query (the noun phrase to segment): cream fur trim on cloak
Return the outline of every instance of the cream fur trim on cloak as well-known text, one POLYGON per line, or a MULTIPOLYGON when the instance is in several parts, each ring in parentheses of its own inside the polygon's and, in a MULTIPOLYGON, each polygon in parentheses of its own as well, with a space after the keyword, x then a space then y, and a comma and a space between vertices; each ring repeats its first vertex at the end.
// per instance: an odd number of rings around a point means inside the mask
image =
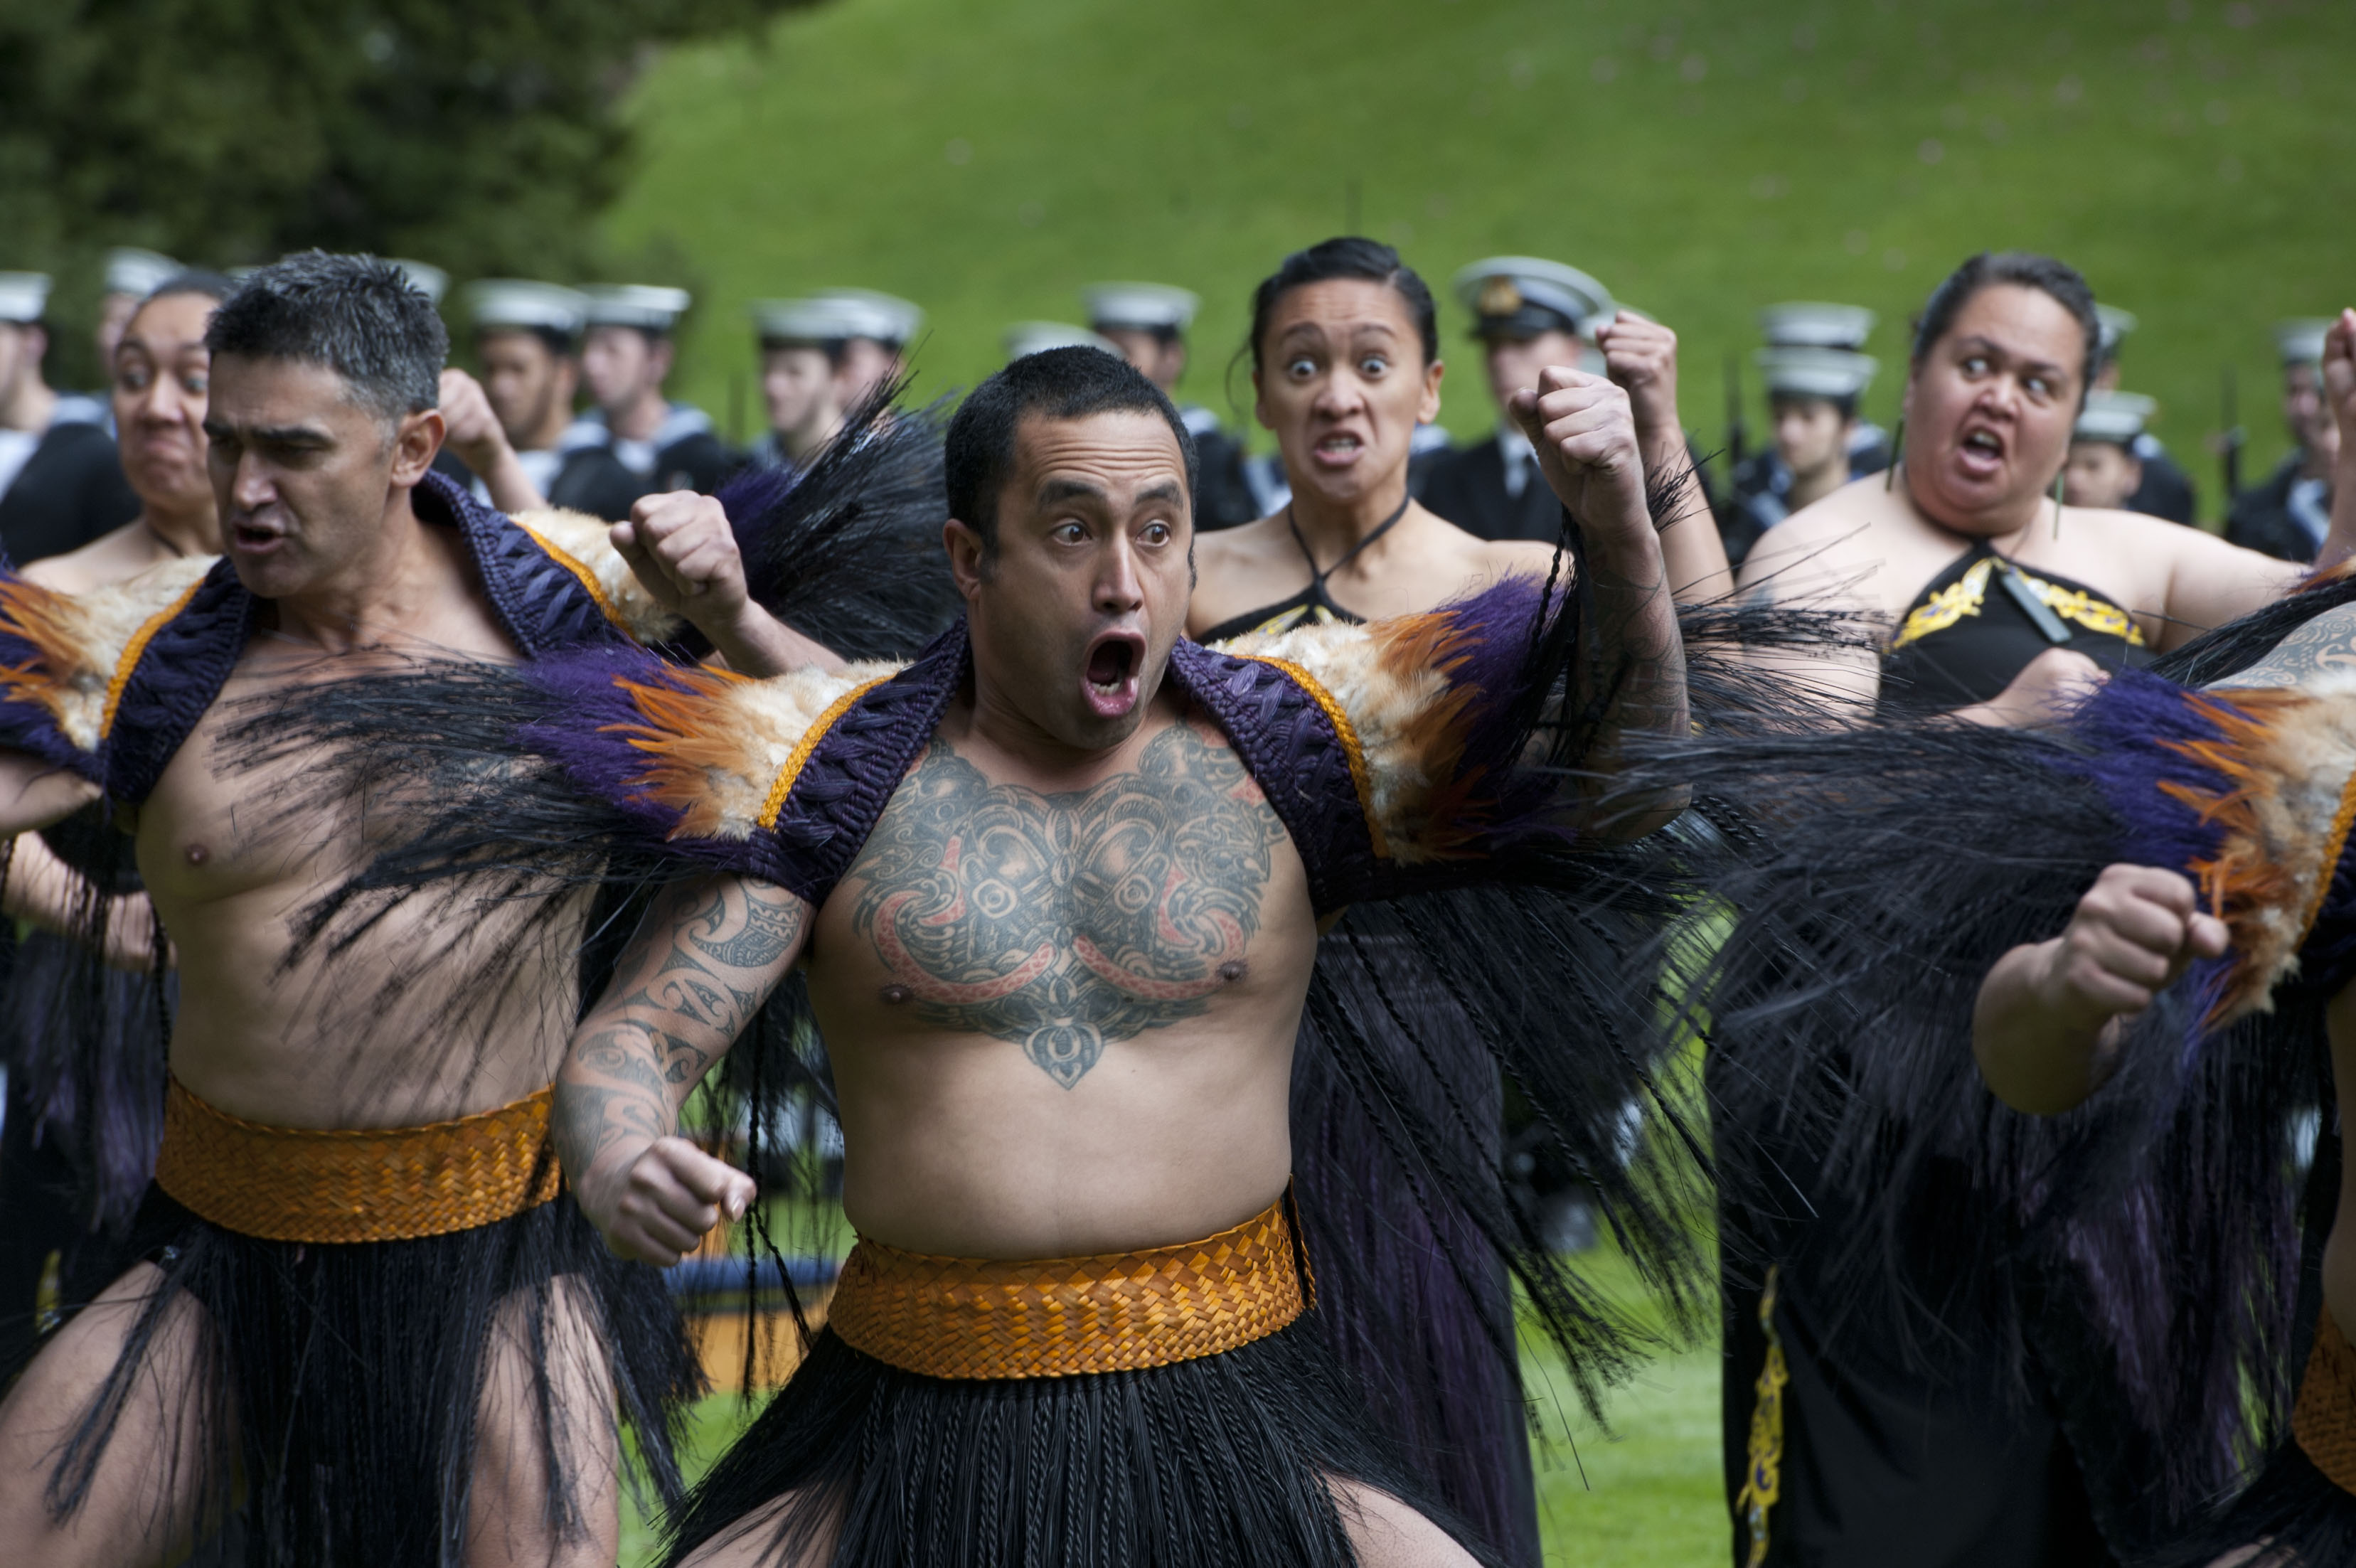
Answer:
POLYGON ((660 606, 610 542, 611 523, 577 511, 550 508, 517 514, 512 520, 579 579, 612 623, 642 645, 666 640, 681 629, 682 618, 660 606))
POLYGON ((1337 704, 1348 724, 1344 744, 1355 744, 1364 802, 1379 853, 1405 863, 1431 858, 1442 851, 1431 840, 1430 809, 1435 788, 1452 769, 1453 755, 1441 755, 1450 720, 1462 697, 1443 671, 1425 658, 1398 658, 1401 643, 1421 641, 1439 617, 1421 615, 1365 624, 1330 622, 1301 626, 1277 633, 1253 632, 1217 645, 1218 651, 1278 663, 1307 675, 1337 704))
POLYGON ((184 605, 220 557, 206 554, 167 561, 133 578, 70 596, 19 578, 0 584, 0 630, 22 638, 39 651, 37 665, 6 682, 16 693, 36 699, 54 715, 63 735, 82 751, 96 751, 111 721, 113 704, 149 638, 184 605))
POLYGON ((826 731, 858 694, 905 668, 894 662, 867 661, 830 673, 811 667, 757 681, 706 670, 674 672, 685 691, 627 682, 644 723, 621 731, 650 761, 638 788, 648 797, 681 812, 675 837, 742 840, 774 825, 803 765, 826 731))

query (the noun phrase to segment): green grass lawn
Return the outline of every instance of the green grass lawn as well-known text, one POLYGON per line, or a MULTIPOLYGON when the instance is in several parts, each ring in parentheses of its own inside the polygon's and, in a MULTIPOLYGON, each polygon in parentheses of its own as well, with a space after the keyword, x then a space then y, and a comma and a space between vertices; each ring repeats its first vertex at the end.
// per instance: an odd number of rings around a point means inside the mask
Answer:
MULTIPOLYGON (((1187 392, 1225 409, 1220 376, 1242 336, 1249 286, 1287 251, 1351 225, 1395 242, 1433 280, 1491 252, 1530 252, 1579 263, 1685 335, 1687 420, 1718 439, 1725 356, 1753 348, 1756 307, 1793 296, 1857 301, 1882 313, 1872 346, 1886 365, 1868 411, 1889 419, 1905 319, 1944 271, 1975 248, 2019 244, 2060 252, 2144 321, 2126 355, 2126 383, 2164 400, 2159 427, 2215 503, 2215 469, 2201 445, 2216 424, 2220 367, 2239 368, 2254 473, 2279 451, 2269 325, 2356 299, 2348 243, 2356 199, 2356 116, 2345 113, 2356 9, 2337 0, 1812 0, 1769 7, 1721 0, 1366 0, 1271 5, 1236 0, 838 0, 779 22, 760 38, 669 53, 632 90, 642 156, 607 223, 627 269, 698 289, 679 390, 746 429, 755 421, 746 301, 843 282, 905 293, 933 313, 920 392, 968 383, 995 365, 1002 327, 1022 317, 1070 317, 1081 284, 1124 275, 1183 283, 1206 296, 1187 392)), ((1442 323, 1458 355, 1442 419, 1462 436, 1494 420, 1452 306, 1442 323)))
MULTIPOLYGON (((1543 1348, 1525 1353, 1525 1374, 1539 1409, 1546 1437, 1536 1451, 1547 1562, 1591 1568, 1718 1568, 1728 1553, 1728 1530, 1719 1476, 1719 1357, 1713 1345, 1659 1355, 1608 1402, 1609 1436, 1581 1417, 1555 1356, 1543 1348)), ((694 1413, 688 1461, 698 1473, 741 1431, 748 1412, 734 1394, 708 1398, 694 1413)), ((642 1519, 626 1518, 622 1568, 653 1563, 653 1532, 642 1519)), ((1605 1285, 1634 1300, 1638 1287, 1623 1262, 1608 1252, 1594 1255, 1590 1271, 1605 1285)))

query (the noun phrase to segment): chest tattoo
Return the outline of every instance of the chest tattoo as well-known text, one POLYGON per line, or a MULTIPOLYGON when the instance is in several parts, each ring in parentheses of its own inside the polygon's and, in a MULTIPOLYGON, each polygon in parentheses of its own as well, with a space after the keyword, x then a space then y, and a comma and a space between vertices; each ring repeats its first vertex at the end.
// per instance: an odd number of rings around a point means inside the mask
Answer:
POLYGON ((912 1004, 926 1024, 1016 1042, 1037 1067, 1069 1090, 1098 1062, 1107 1045, 1203 1013, 1214 993, 1245 975, 1244 950, 1256 929, 1282 828, 1232 750, 1177 724, 1147 745, 1136 770, 1085 790, 1052 795, 996 784, 937 739, 894 798, 849 875, 859 886, 851 920, 890 973, 884 1001, 912 1004))

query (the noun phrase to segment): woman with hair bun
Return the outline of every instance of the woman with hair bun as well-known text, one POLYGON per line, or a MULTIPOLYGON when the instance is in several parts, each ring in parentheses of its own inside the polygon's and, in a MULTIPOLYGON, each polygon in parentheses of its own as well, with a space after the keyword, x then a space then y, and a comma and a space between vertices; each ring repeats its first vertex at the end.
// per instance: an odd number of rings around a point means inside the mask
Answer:
MULTIPOLYGON (((1513 1295, 1500 1248, 1543 1274, 1564 1266, 1528 1239, 1542 1229, 1536 1217, 1472 1216, 1444 1199, 1386 1183, 1385 1126, 1344 1082, 1323 1029, 1346 1030, 1383 1055, 1390 1079, 1431 1103, 1462 1103, 1465 1146, 1451 1155, 1494 1169, 1502 1159, 1505 1109, 1497 1072, 1472 1024, 1390 912, 1378 905, 1354 910, 1321 947, 1322 972, 1337 976, 1333 1014, 1312 1014, 1296 1049, 1290 1121, 1300 1203, 1320 1278, 1319 1321, 1377 1416, 1450 1506, 1504 1561, 1534 1565, 1541 1559, 1526 1410, 1519 1380, 1513 1295)), ((1389 245, 1344 236, 1294 252, 1256 290, 1249 342, 1258 418, 1276 435, 1292 499, 1278 514, 1197 538, 1188 633, 1203 642, 1429 611, 1505 576, 1569 569, 1548 542, 1482 540, 1423 508, 1410 495, 1408 467, 1413 432, 1438 413, 1442 371, 1433 295, 1389 245)), ((1548 484, 1563 496, 1561 444, 1633 395, 1605 378, 1551 367, 1514 402, 1548 484)), ((1712 592, 1726 580, 1725 555, 1689 471, 1664 485, 1671 521, 1660 529, 1667 581, 1682 598, 1712 592)), ((1645 323, 1652 371, 1674 364, 1674 335, 1645 323)), ((1631 410, 1641 443, 1647 428, 1651 406, 1631 410)), ((1666 380, 1632 390, 1659 403, 1666 380)), ((1682 434, 1670 450, 1683 469, 1682 434)))

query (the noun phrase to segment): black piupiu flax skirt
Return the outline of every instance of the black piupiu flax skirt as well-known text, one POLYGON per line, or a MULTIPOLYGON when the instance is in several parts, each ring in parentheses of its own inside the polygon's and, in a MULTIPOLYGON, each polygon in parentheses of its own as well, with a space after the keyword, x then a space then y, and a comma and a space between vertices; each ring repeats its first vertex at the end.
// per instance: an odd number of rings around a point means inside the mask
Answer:
MULTIPOLYGON (((158 1180, 134 1221, 134 1247, 162 1271, 161 1287, 142 1305, 123 1352, 63 1444, 47 1486, 51 1513, 62 1519, 80 1508, 127 1405, 164 1377, 191 1422, 191 1440, 167 1455, 168 1483, 205 1501, 203 1562, 271 1568, 455 1568, 466 1561, 470 1494, 484 1438, 483 1393, 495 1352, 515 1355, 528 1375, 502 1391, 523 1405, 504 1413, 540 1444, 545 1486, 519 1502, 557 1542, 594 1539, 603 1525, 589 1502, 614 1484, 606 1461, 617 1421, 633 1431, 639 1469, 626 1479, 670 1504, 682 1490, 673 1453, 676 1422, 704 1382, 679 1313, 659 1272, 616 1258, 542 1165, 552 1156, 536 1133, 502 1184, 520 1200, 448 1183, 412 1183, 418 1193, 459 1191, 492 1210, 525 1206, 477 1223, 402 1239, 317 1241, 253 1235, 202 1216, 189 1207, 225 1194, 280 1195, 288 1230, 328 1216, 300 1211, 331 1179, 283 1185, 265 1151, 276 1143, 343 1136, 254 1128, 206 1129, 212 1113, 175 1084, 158 1180), (157 1359, 162 1331, 187 1302, 200 1308, 193 1366, 166 1369, 157 1359), (567 1398, 585 1363, 613 1388, 613 1400, 567 1398)), ((380 1144, 441 1136, 442 1125, 348 1136, 380 1144)), ((345 1206, 345 1222, 381 1223, 398 1205, 345 1206)))
POLYGON ((929 1258, 860 1242, 807 1360, 697 1488, 675 1522, 670 1563, 713 1541, 758 1541, 766 1563, 1028 1568, 1348 1564, 1355 1562, 1333 1483, 1349 1480, 1397 1497, 1439 1523, 1483 1563, 1493 1560, 1400 1462, 1303 1305, 1297 1243, 1281 1205, 1238 1229, 1184 1247, 1105 1257, 1010 1263, 929 1258))

